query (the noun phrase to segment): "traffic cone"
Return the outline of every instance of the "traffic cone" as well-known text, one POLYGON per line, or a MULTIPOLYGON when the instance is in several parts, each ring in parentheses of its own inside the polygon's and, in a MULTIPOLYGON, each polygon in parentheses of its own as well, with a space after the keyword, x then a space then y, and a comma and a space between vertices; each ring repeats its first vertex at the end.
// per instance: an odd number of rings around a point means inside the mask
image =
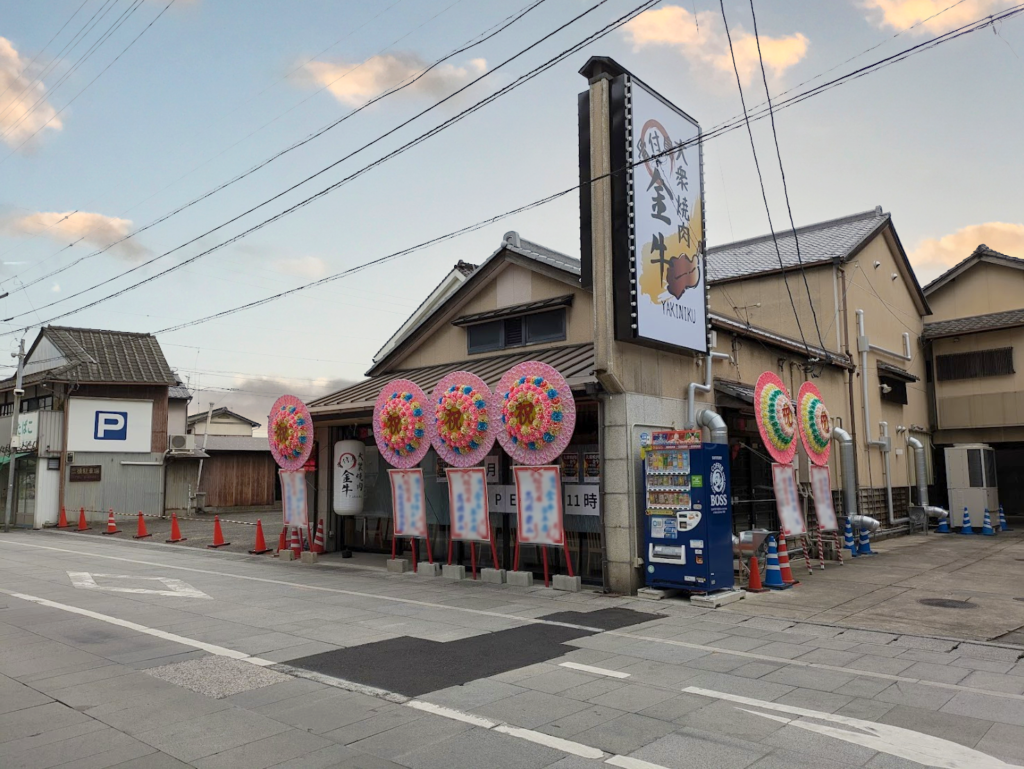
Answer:
POLYGON ((1003 507, 1000 503, 999 510, 999 531, 1013 531, 1008 527, 1003 507))
POLYGON ((88 526, 84 509, 84 507, 80 509, 80 513, 78 526, 76 530, 79 531, 83 531, 90 530, 91 527, 88 526))
POLYGON ((291 535, 289 549, 291 549, 294 554, 295 560, 299 560, 301 558, 302 550, 302 544, 298 527, 293 527, 291 535))
POLYGON ((289 545, 288 540, 288 530, 286 526, 282 528, 282 531, 279 537, 279 541, 277 551, 279 553, 287 549, 289 545))
POLYGON ((970 535, 974 534, 971 522, 968 508, 965 505, 962 526, 960 532, 961 534, 970 535))
POLYGON ((759 565, 756 556, 752 556, 750 560, 748 585, 746 589, 748 592, 761 593, 767 592, 767 589, 763 587, 759 571, 759 565))
POLYGON ((984 511, 983 521, 982 535, 987 536, 994 536, 996 533, 992 526, 990 513, 987 507, 984 511))
POLYGON ((213 543, 206 546, 209 548, 217 548, 229 545, 231 544, 225 541, 224 538, 219 520, 219 516, 215 515, 214 522, 214 539, 213 543))
POLYGON ((104 535, 113 535, 122 532, 117 527, 114 517, 114 513, 112 509, 110 509, 108 515, 108 519, 106 531, 100 533, 104 535))
POLYGON ((850 520, 848 517, 845 522, 844 537, 844 548, 850 550, 850 556, 854 558, 858 556, 856 543, 854 539, 852 525, 850 520))
POLYGON ((858 555, 875 555, 870 546, 870 535, 869 531, 866 527, 860 528, 858 555))
POLYGON ((171 530, 171 538, 165 541, 169 543, 178 543, 186 540, 187 538, 182 537, 177 519, 175 513, 172 513, 171 530))
POLYGON ((788 555, 788 550, 785 537, 780 537, 778 545, 778 555, 781 577, 784 583, 788 585, 794 585, 799 583, 794 578, 792 572, 788 555))
POLYGON ((148 532, 144 520, 143 514, 140 510, 138 514, 138 527, 137 534, 132 537, 138 539, 147 538, 151 536, 148 532))
POLYGON ((255 545, 253 550, 247 551, 251 554, 263 554, 272 552, 271 548, 267 548, 260 519, 257 519, 255 545))
POLYGON ((322 554, 326 552, 324 538, 324 521, 322 517, 318 522, 314 540, 310 551, 316 554, 322 554))
POLYGON ((70 528, 67 518, 65 508, 62 506, 60 510, 59 519, 56 528, 63 529, 70 528))
POLYGON ((774 537, 769 537, 766 571, 763 585, 770 589, 785 589, 791 587, 791 585, 785 584, 782 579, 779 563, 777 546, 774 537))
POLYGON ((949 521, 948 516, 940 519, 934 533, 941 534, 945 534, 952 533, 949 525, 949 521))

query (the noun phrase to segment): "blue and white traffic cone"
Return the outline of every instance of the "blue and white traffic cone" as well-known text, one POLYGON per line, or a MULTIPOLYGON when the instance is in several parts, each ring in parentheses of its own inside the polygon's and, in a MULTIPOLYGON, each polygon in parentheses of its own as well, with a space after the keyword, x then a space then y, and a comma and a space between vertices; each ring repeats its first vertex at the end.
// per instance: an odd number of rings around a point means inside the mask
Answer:
POLYGON ((869 530, 865 527, 860 529, 858 555, 875 555, 870 546, 869 530))
POLYGON ((1013 531, 1008 526, 1006 520, 1005 514, 1002 506, 1000 503, 999 510, 999 531, 1013 531))
POLYGON ((985 508, 984 512, 982 534, 986 536, 994 536, 996 533, 993 528, 991 522, 991 517, 988 508, 985 508))
POLYGON ((964 510, 962 526, 960 532, 962 534, 969 535, 973 535, 974 533, 971 522, 968 508, 965 506, 964 510))
POLYGON ((845 522, 844 537, 844 548, 849 550, 852 557, 857 557, 857 547, 853 535, 852 523, 848 517, 845 522))
POLYGON ((948 516, 940 518, 936 529, 934 533, 943 534, 952 533, 949 524, 948 516))
POLYGON ((769 537, 765 577, 763 583, 764 587, 772 589, 783 589, 789 587, 783 580, 779 563, 777 545, 774 537, 769 537))

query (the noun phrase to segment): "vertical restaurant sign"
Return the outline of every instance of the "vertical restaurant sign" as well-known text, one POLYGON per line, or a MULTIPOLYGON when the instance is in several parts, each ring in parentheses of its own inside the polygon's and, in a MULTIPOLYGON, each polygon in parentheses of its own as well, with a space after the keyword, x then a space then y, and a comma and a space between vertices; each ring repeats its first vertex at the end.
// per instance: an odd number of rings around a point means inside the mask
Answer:
POLYGON ((308 527, 307 489, 304 470, 291 470, 279 469, 282 493, 283 525, 287 527, 308 527))
POLYGON ((392 493, 394 536, 398 537, 427 538, 426 504, 422 469, 417 467, 409 469, 388 469, 392 493))
POLYGON ((357 514, 363 512, 364 490, 364 464, 365 444, 359 440, 345 440, 334 443, 333 493, 333 509, 336 514, 347 515, 357 514))
POLYGON ((784 535, 790 537, 806 534, 806 524, 801 512, 797 481, 795 468, 788 464, 772 463, 774 491, 777 505, 777 512, 784 535))
POLYGON ((628 278, 621 268, 616 271, 616 335, 621 340, 664 345, 706 353, 708 328, 705 261, 701 130, 698 123, 632 76, 624 77, 624 92, 626 160, 626 195, 632 207, 632 235, 625 254, 616 253, 616 261, 628 260, 628 278), (623 287, 629 290, 629 306, 619 300, 623 287))
POLYGON ((489 541, 491 537, 485 467, 472 467, 470 468, 446 468, 449 491, 449 506, 451 522, 451 536, 452 540, 473 541, 489 541))
POLYGON ((563 511, 559 467, 555 465, 547 466, 520 466, 514 467, 517 500, 518 534, 519 542, 524 544, 553 545, 564 545, 563 511))
POLYGON ((831 490, 830 470, 827 465, 823 466, 813 464, 808 467, 812 492, 818 524, 821 531, 837 531, 839 527, 831 490))

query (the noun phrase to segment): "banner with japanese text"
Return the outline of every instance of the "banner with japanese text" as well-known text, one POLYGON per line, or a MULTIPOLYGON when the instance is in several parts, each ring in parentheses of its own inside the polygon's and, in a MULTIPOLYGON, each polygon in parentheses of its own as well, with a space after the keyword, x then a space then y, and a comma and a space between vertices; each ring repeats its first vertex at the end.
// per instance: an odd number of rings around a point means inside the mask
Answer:
POLYGON ((451 539, 458 541, 489 541, 491 537, 485 467, 455 468, 448 467, 446 471, 449 490, 449 504, 451 527, 451 539))
POLYGON ((525 544, 556 545, 564 545, 563 510, 560 477, 560 467, 547 465, 533 467, 519 466, 514 468, 516 488, 519 543, 525 544))
POLYGON ((830 472, 828 466, 810 465, 809 469, 812 493, 818 524, 821 531, 837 531, 839 526, 834 504, 831 488, 830 472))
POLYGON ((806 525, 801 511, 796 474, 793 465, 773 463, 772 467, 774 492, 777 504, 777 512, 784 535, 790 537, 806 534, 806 525))
POLYGON ((292 471, 280 469, 279 474, 281 483, 282 499, 283 525, 287 527, 308 527, 308 520, 307 494, 305 473, 303 469, 292 471))
POLYGON ((424 538, 428 537, 426 513, 426 502, 422 469, 417 467, 409 469, 388 469, 392 494, 394 537, 424 538))

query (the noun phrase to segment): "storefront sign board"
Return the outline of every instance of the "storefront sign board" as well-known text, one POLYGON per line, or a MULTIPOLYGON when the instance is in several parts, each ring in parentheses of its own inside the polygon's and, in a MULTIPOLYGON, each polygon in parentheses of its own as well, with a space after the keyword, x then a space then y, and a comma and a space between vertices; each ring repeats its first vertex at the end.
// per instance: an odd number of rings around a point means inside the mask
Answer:
POLYGON ((517 496, 518 536, 520 544, 529 544, 559 546, 564 545, 563 511, 559 467, 552 465, 526 467, 518 466, 514 468, 517 496))
POLYGON ((488 498, 484 467, 472 467, 470 468, 448 468, 446 472, 449 489, 449 505, 451 525, 451 539, 459 541, 490 541, 491 536, 490 521, 488 510, 488 498))
POLYGON ((838 531, 839 526, 834 504, 831 488, 830 471, 828 466, 810 465, 808 469, 810 474, 811 487, 818 524, 821 531, 838 531))
POLYGON ((282 496, 283 526, 288 527, 308 527, 308 517, 307 494, 305 471, 301 469, 292 471, 279 469, 279 474, 281 482, 282 496))
POLYGON ((389 469, 388 473, 392 492, 394 537, 427 538, 426 504, 423 473, 421 467, 407 469, 389 469))
POLYGON ((777 504, 777 512, 784 535, 790 537, 806 534, 806 525, 801 510, 795 469, 792 465, 773 463, 772 467, 774 492, 777 504))

